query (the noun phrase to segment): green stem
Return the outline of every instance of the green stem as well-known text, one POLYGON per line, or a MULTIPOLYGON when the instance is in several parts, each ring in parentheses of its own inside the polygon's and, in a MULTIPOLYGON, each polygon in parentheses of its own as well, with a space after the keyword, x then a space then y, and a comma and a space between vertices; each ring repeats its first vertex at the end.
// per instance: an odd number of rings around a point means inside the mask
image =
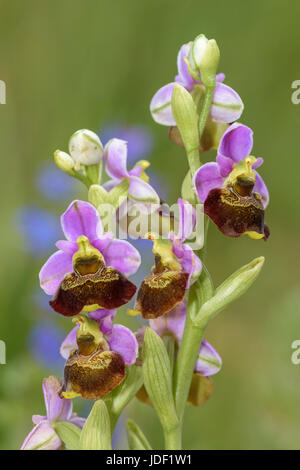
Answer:
POLYGON ((215 82, 210 85, 206 87, 203 103, 200 114, 199 119, 198 125, 199 131, 199 139, 201 139, 207 120, 210 110, 212 102, 213 95, 215 88, 215 82))
POLYGON ((201 163, 199 153, 199 149, 197 148, 189 150, 186 151, 187 155, 187 157, 191 173, 192 176, 194 176, 195 172, 198 170, 201 165, 201 163))
POLYGON ((182 420, 193 374, 195 363, 197 358, 198 352, 207 324, 206 322, 197 326, 192 322, 191 313, 199 310, 201 305, 207 301, 213 294, 213 288, 211 279, 204 265, 199 280, 195 282, 189 291, 189 295, 186 319, 184 331, 177 357, 174 369, 174 374, 173 385, 175 405, 178 418, 182 423, 182 420))
POLYGON ((183 415, 188 396, 194 369, 194 366, 196 362, 199 348, 201 343, 206 325, 202 328, 194 326, 190 317, 190 315, 187 315, 184 333, 178 354, 174 372, 174 390, 176 411, 179 419, 182 420, 183 415))
POLYGON ((164 430, 165 446, 165 450, 181 450, 181 425, 178 425, 178 426, 170 430, 164 430))

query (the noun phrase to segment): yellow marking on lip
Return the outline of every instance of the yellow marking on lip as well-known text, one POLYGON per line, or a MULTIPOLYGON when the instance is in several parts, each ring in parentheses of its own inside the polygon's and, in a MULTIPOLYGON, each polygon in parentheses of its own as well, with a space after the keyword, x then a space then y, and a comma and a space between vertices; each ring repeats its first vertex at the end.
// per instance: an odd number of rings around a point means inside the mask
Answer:
POLYGON ((62 392, 62 396, 67 399, 71 399, 81 396, 80 394, 76 392, 71 391, 69 392, 62 392))

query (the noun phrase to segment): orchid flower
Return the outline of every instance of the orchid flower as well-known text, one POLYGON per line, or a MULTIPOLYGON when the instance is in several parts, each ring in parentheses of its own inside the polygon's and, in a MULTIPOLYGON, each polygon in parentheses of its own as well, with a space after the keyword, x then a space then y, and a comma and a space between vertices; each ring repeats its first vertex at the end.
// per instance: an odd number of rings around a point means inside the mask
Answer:
POLYGON ((268 238, 270 232, 264 222, 264 211, 269 201, 269 193, 262 177, 254 170, 263 163, 262 157, 257 159, 250 155, 253 144, 253 131, 248 127, 239 123, 233 123, 225 132, 220 141, 216 162, 209 162, 200 167, 194 177, 194 183, 199 200, 204 204, 204 211, 225 235, 236 237, 246 233, 253 238, 268 238))
POLYGON ((113 314, 97 321, 84 317, 79 317, 76 321, 80 324, 72 329, 63 342, 60 350, 61 354, 67 361, 65 368, 65 378, 62 395, 69 398, 79 395, 86 399, 95 398, 103 398, 125 378, 125 365, 129 366, 135 363, 138 351, 138 344, 135 336, 129 329, 122 325, 112 323, 113 314))
POLYGON ((112 179, 105 184, 104 187, 109 190, 118 184, 124 179, 129 180, 129 196, 134 202, 141 203, 146 203, 159 204, 159 197, 156 192, 143 177, 144 170, 149 164, 145 161, 141 161, 130 171, 127 170, 127 142, 120 139, 114 138, 105 145, 104 156, 106 167, 106 172, 112 179))
POLYGON ((85 419, 78 417, 77 414, 72 412, 72 401, 68 399, 60 397, 61 384, 55 377, 51 376, 43 380, 43 391, 46 409, 46 416, 37 415, 33 415, 32 420, 35 426, 25 439, 20 450, 57 450, 61 448, 63 444, 55 430, 55 423, 58 421, 66 421, 71 423, 80 428, 82 428, 85 422, 85 419))
POLYGON ((167 313, 183 300, 186 291, 201 273, 202 267, 201 261, 188 244, 183 242, 191 236, 196 222, 195 213, 194 209, 191 204, 178 198, 179 212, 179 225, 177 235, 172 231, 168 234, 168 239, 161 239, 153 238, 153 252, 155 256, 155 265, 151 273, 143 281, 138 292, 134 310, 141 313, 144 318, 156 318, 167 313))
MULTIPOLYGON (((188 59, 192 43, 191 41, 180 48, 177 58, 177 65, 178 73, 175 78, 174 82, 169 83, 158 90, 153 97, 150 104, 150 109, 153 119, 158 123, 167 126, 177 126, 172 113, 171 100, 175 83, 180 84, 193 95, 197 94, 197 89, 201 90, 201 77, 199 73, 199 79, 195 79, 191 74, 188 64, 188 59)), ((211 117, 214 121, 227 123, 231 123, 239 119, 243 111, 244 105, 239 95, 230 87, 222 83, 226 76, 222 73, 216 76, 216 87, 213 96, 213 100, 210 112, 211 117)))
POLYGON ((96 210, 91 204, 83 201, 73 201, 61 218, 61 225, 67 240, 57 241, 56 246, 60 249, 49 258, 40 271, 40 282, 41 286, 47 294, 56 294, 56 299, 52 301, 51 307, 60 309, 63 315, 73 315, 79 312, 86 305, 95 305, 90 309, 95 310, 101 307, 108 309, 113 309, 127 302, 134 295, 135 287, 123 276, 135 273, 140 265, 140 256, 136 249, 128 242, 124 240, 114 240, 110 233, 103 233, 102 223, 96 210), (94 286, 89 289, 94 293, 88 298, 89 294, 81 288, 86 281, 94 286), (77 268, 73 267, 76 258, 77 268), (65 282, 63 288, 61 282, 65 282), (104 285, 108 290, 104 291, 104 285))

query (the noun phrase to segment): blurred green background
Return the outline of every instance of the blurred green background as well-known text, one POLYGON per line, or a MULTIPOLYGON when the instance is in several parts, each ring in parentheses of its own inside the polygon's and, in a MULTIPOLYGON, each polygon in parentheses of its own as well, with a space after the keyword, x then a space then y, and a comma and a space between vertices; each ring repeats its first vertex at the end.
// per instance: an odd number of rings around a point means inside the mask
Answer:
MULTIPOLYGON (((161 188, 168 193, 170 204, 176 201, 187 166, 184 152, 169 141, 167 128, 153 123, 149 111, 149 102, 155 91, 173 78, 176 72, 176 56, 180 46, 202 32, 217 39, 221 52, 220 70, 226 73, 226 83, 238 91, 246 105, 241 121, 254 129, 254 155, 263 157, 265 162, 261 172, 270 189, 271 203, 267 212, 267 222, 271 229, 271 236, 267 243, 246 238, 235 240, 225 238, 211 225, 209 234, 208 265, 216 285, 241 265, 260 255, 266 256, 266 265, 252 290, 208 326, 207 337, 222 355, 223 369, 214 378, 214 394, 203 408, 188 407, 184 427, 184 449, 294 449, 300 447, 300 367, 291 363, 291 342, 300 337, 299 238, 299 127, 300 107, 291 103, 291 83, 300 77, 300 3, 296 0, 213 1, 133 0, 61 0, 43 1, 1 0, 0 5, 0 79, 7 83, 7 104, 0 105, 1 201, 0 337, 7 345, 7 365, 0 365, 0 449, 17 449, 32 426, 31 414, 44 413, 41 385, 42 378, 51 374, 62 375, 62 365, 56 359, 48 364, 33 350, 32 342, 37 342, 38 325, 44 325, 43 343, 47 345, 47 325, 54 325, 58 332, 53 343, 70 328, 70 322, 41 307, 37 273, 48 255, 32 255, 25 245, 24 234, 16 221, 20 211, 29 206, 47 210, 57 219, 72 199, 49 201, 36 186, 36 175, 51 159, 56 147, 66 150, 69 137, 76 129, 87 128, 97 131, 110 122, 147 126, 155 139, 150 166, 166 185, 161 188)), ((158 421, 153 411, 135 400, 126 414, 137 420, 155 448, 159 448, 162 436, 158 421)), ((75 408, 85 415, 89 406, 76 399, 75 408)), ((120 430, 116 446, 126 446, 126 441, 120 430)), ((75 196, 86 197, 85 191, 81 189, 75 196)), ((126 323, 125 314, 118 319, 126 323)))

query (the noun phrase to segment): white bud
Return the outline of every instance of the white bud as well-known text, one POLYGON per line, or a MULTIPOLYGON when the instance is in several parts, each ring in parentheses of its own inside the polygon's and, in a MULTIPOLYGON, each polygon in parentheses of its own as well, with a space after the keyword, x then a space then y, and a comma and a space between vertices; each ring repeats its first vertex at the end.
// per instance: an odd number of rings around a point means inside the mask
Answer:
POLYGON ((80 165, 90 165, 99 164, 103 156, 103 147, 98 135, 89 130, 83 129, 79 130, 72 135, 69 142, 69 151, 74 161, 76 170, 80 169, 80 165))
POLYGON ((204 55, 207 49, 208 41, 208 39, 202 34, 201 34, 193 41, 192 46, 190 49, 189 57, 189 61, 192 68, 195 69, 200 69, 201 63, 204 55))
POLYGON ((190 49, 189 57, 189 61, 191 68, 195 71, 200 71, 201 75, 201 80, 205 85, 209 85, 215 81, 215 77, 217 69, 219 63, 220 53, 218 46, 215 40, 213 39, 208 40, 202 33, 194 40, 190 49))
POLYGON ((74 162, 71 156, 65 152, 58 150, 57 149, 54 153, 54 160, 56 165, 63 171, 64 171, 69 174, 73 172, 74 164, 74 162))

